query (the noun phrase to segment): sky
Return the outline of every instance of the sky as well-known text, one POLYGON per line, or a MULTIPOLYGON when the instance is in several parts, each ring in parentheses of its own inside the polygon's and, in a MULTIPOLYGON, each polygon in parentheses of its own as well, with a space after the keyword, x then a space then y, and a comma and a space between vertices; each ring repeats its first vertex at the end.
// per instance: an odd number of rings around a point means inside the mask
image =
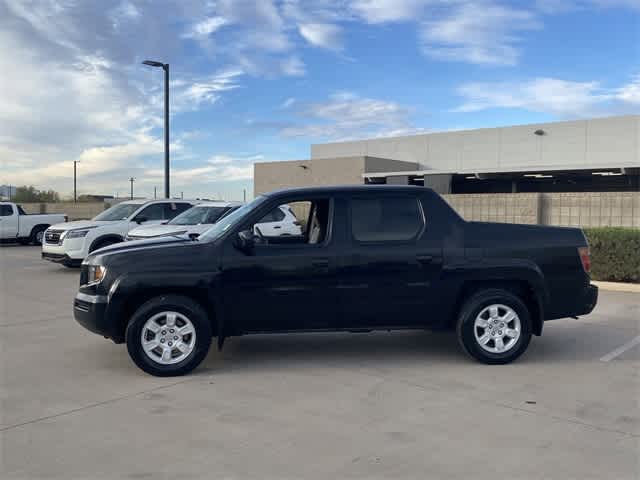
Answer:
POLYGON ((140 65, 146 58, 170 63, 172 195, 242 200, 244 189, 251 198, 254 162, 309 158, 311 143, 640 113, 640 0, 210 0, 0 0, 0 184, 32 185, 70 195, 73 187, 73 161, 78 161, 78 192, 128 196, 130 176, 135 178, 135 195, 153 197, 154 187, 163 191, 163 70, 140 65))

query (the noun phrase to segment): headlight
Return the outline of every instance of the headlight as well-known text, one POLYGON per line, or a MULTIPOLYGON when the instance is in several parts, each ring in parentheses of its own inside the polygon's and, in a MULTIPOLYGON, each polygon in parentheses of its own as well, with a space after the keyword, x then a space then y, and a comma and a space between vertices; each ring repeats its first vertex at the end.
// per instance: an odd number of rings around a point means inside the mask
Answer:
POLYGON ((99 265, 89 265, 88 268, 87 285, 92 285, 99 284, 104 278, 106 274, 106 267, 99 265))
POLYGON ((80 229, 76 230, 70 230, 65 237, 65 238, 69 239, 76 238, 80 238, 85 237, 88 233, 90 229, 80 229))

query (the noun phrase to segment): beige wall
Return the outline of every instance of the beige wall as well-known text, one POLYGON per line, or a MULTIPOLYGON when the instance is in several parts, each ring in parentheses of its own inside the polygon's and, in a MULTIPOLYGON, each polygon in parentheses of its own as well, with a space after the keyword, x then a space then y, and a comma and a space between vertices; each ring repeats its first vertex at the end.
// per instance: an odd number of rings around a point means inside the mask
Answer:
POLYGON ((362 175, 366 172, 375 172, 395 170, 414 170, 417 165, 406 162, 360 156, 329 158, 293 161, 263 162, 254 164, 254 196, 264 193, 285 188, 327 185, 340 185, 363 184, 362 175))
POLYGON ((589 227, 610 226, 619 226, 640 228, 640 192, 588 192, 588 193, 470 194, 442 195, 445 199, 463 218, 473 221, 487 221, 507 223, 544 224, 548 225, 589 227))
POLYGON ((70 220, 91 219, 109 206, 102 202, 81 203, 63 202, 59 203, 22 203, 21 205, 27 213, 56 213, 69 215, 68 216, 70 220))
POLYGON ((539 220, 539 193, 529 194, 457 194, 441 195, 464 219, 471 221, 481 221, 505 223, 538 224, 539 220))

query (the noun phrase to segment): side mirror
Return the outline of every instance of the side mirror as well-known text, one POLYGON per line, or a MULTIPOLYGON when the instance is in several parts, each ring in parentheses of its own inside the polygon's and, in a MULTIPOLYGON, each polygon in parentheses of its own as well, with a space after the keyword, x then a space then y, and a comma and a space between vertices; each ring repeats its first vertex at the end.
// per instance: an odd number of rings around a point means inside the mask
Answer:
POLYGON ((247 254, 251 254, 255 246, 254 236, 252 230, 243 230, 245 231, 238 232, 234 244, 239 250, 247 254))
POLYGON ((142 216, 137 216, 134 220, 137 224, 141 224, 147 221, 148 219, 146 217, 142 216))

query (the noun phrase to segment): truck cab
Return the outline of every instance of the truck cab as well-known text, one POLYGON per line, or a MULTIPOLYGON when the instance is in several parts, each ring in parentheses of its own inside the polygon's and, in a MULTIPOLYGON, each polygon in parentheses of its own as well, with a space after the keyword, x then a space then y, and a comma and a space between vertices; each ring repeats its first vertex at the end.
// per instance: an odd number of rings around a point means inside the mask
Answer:
POLYGON ((544 321, 591 313, 597 302, 597 288, 590 284, 588 246, 581 229, 466 222, 438 195, 424 186, 364 186, 320 187, 285 190, 264 195, 224 217, 196 239, 170 237, 129 243, 99 250, 87 258, 82 267, 80 286, 74 305, 75 317, 81 325, 118 343, 126 342, 130 357, 143 371, 161 376, 186 374, 205 358, 212 337, 217 337, 220 348, 227 336, 261 333, 429 329, 455 332, 462 349, 473 358, 486 364, 503 364, 516 360, 526 351, 532 336, 541 336, 544 321), (298 219, 300 230, 297 234, 263 231, 256 227, 285 207, 298 219))
POLYGON ((68 217, 63 214, 27 214, 21 206, 12 202, 0 202, 0 241, 16 241, 25 245, 30 243, 38 245, 42 244, 44 232, 50 225, 68 221, 68 217))

